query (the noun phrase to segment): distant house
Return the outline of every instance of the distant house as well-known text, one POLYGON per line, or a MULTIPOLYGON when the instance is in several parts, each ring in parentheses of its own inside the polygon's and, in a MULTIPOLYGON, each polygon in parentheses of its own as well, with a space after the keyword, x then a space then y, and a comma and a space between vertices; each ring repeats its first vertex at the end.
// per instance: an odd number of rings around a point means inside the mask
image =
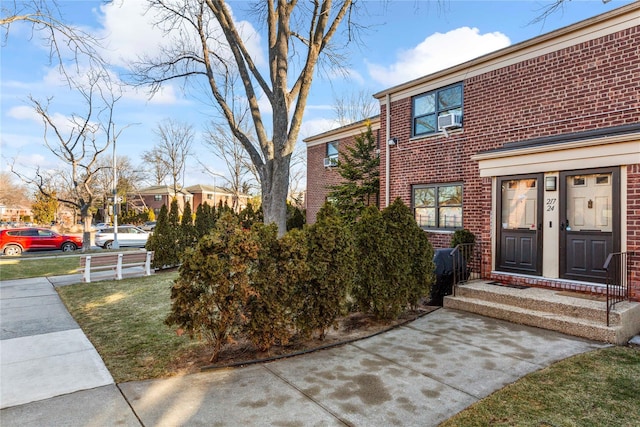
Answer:
POLYGON ((225 204, 232 208, 237 212, 245 208, 249 200, 249 196, 245 194, 236 195, 226 189, 220 187, 200 184, 196 184, 185 188, 186 191, 193 195, 192 209, 195 211, 200 204, 206 204, 217 207, 220 203, 225 204))
POLYGON ((8 206, 4 205, 0 205, 0 220, 7 222, 18 222, 23 221, 24 218, 31 218, 32 214, 31 207, 24 205, 14 205, 8 206))
MULTIPOLYGON (((448 248, 455 229, 468 228, 482 245, 482 274, 484 279, 540 287, 602 292, 608 273, 602 268, 610 254, 628 253, 629 298, 640 302, 640 31, 640 2, 636 2, 455 66, 375 93, 381 112, 376 119, 380 137, 380 197, 382 209, 398 197, 410 207, 435 248, 448 248)), ((365 130, 363 122, 307 138, 307 221, 312 223, 327 194, 326 188, 338 179, 333 165, 341 146, 352 142, 354 136, 365 130)))
POLYGON ((140 210, 149 209, 153 210, 156 216, 158 215, 162 206, 164 205, 169 208, 174 198, 177 200, 179 209, 182 210, 186 202, 193 204, 193 195, 184 189, 174 192, 173 187, 165 185, 158 185, 144 188, 133 194, 128 195, 128 204, 130 208, 140 210))
POLYGON ((225 189, 218 187, 200 184, 184 188, 176 193, 173 191, 173 187, 164 185, 147 187, 140 190, 134 194, 129 194, 127 200, 129 207, 137 210, 152 209, 157 216, 162 206, 165 205, 169 208, 174 198, 178 201, 178 206, 181 211, 188 201, 194 213, 200 204, 204 203, 213 206, 218 206, 219 203, 226 204, 238 211, 246 207, 249 197, 248 195, 242 194, 237 197, 232 193, 225 189))

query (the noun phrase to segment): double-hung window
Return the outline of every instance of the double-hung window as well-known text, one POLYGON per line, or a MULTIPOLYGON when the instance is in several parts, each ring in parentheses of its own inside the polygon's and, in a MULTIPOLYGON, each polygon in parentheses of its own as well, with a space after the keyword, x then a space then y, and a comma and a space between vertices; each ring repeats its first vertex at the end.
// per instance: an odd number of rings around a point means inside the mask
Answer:
POLYGON ((463 224, 462 187, 462 183, 456 183, 452 184, 415 185, 412 190, 412 203, 414 212, 414 216, 419 226, 423 228, 444 229, 455 229, 462 228, 463 224))
POLYGON ((338 141, 337 141, 327 143, 326 147, 326 151, 325 166, 335 166, 338 162, 338 156, 339 154, 338 149, 339 145, 338 141))
POLYGON ((162 195, 156 194, 158 195, 154 195, 154 200, 157 201, 162 201, 162 195))
POLYGON ((450 114, 455 113, 462 114, 463 100, 463 87, 462 83, 452 85, 416 96, 412 100, 412 136, 418 136, 430 134, 438 132, 438 116, 445 114, 450 114))

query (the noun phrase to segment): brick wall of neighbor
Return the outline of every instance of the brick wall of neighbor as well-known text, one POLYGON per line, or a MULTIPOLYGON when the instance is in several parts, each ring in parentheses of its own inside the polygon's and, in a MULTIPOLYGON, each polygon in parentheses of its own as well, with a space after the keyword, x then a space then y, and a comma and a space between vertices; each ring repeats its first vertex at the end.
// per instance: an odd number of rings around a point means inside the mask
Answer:
MULTIPOLYGON (((307 177, 306 210, 306 219, 309 224, 315 223, 317 214, 324 203, 329 192, 328 186, 339 184, 342 180, 335 167, 324 168, 324 159, 326 156, 326 144, 322 143, 307 148, 307 177)), ((347 138, 337 139, 339 143, 339 153, 348 146, 352 146, 356 142, 352 136, 347 138)))
MULTIPOLYGON (((472 154, 500 147, 505 143, 635 123, 639 122, 640 100, 638 89, 640 85, 640 56, 637 51, 640 40, 640 26, 631 28, 498 69, 464 80, 464 131, 451 132, 449 136, 437 135, 411 140, 411 98, 395 100, 391 103, 390 136, 398 138, 399 144, 391 148, 390 171, 390 200, 400 197, 406 204, 411 205, 411 188, 412 184, 463 182, 464 226, 488 243, 490 236, 491 181, 479 176, 478 164, 470 159, 472 154)), ((637 199, 640 194, 639 171, 636 165, 630 168, 630 201, 635 196, 635 200, 629 202, 629 250, 640 250, 640 213, 637 199)), ((451 234, 429 233, 435 247, 447 247, 451 234)), ((381 202, 385 201, 385 150, 381 150, 381 202)), ((380 111, 381 135, 386 135, 386 105, 380 111)), ((634 268, 636 297, 640 293, 639 268, 634 268)), ((490 257, 486 256, 484 270, 490 272, 490 257)))

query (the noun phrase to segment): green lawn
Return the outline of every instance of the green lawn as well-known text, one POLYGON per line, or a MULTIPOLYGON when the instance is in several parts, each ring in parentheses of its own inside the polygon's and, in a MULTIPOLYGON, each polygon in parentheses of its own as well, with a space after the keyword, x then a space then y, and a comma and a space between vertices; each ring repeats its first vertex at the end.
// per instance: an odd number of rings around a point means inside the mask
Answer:
POLYGON ((627 347, 612 347, 579 355, 559 362, 545 369, 532 373, 477 403, 441 425, 441 427, 464 426, 571 426, 640 426, 640 349, 627 347))
POLYGON ((80 255, 71 255, 62 257, 35 257, 31 256, 11 257, 4 257, 0 258, 0 280, 9 280, 22 278, 41 277, 71 274, 76 273, 79 267, 79 261, 80 255))
POLYGON ((190 340, 187 336, 178 336, 175 331, 162 323, 170 311, 170 288, 177 275, 176 271, 171 273, 158 273, 151 276, 114 281, 102 281, 89 284, 84 283, 58 288, 58 292, 70 312, 97 349, 116 382, 122 382, 167 376, 177 373, 174 361, 182 357, 193 348, 203 345, 190 340))

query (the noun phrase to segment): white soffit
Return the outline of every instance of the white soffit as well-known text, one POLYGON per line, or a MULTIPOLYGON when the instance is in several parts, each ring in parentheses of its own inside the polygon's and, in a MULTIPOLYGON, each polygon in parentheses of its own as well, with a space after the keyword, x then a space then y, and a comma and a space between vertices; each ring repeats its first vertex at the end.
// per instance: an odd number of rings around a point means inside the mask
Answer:
POLYGON ((608 167, 633 164, 640 164, 640 134, 626 135, 563 143, 559 144, 534 146, 505 151, 496 151, 478 154, 471 157, 472 160, 478 161, 481 177, 487 177, 511 175, 591 168, 608 167))

